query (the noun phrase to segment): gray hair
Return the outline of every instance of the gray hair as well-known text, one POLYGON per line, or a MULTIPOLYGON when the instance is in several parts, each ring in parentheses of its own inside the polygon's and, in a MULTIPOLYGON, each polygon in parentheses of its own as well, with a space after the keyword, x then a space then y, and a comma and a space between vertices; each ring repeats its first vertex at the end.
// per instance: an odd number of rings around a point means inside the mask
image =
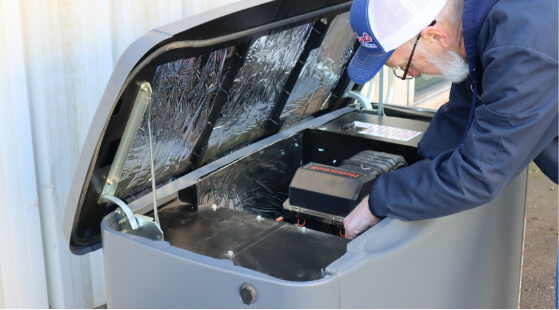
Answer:
POLYGON ((462 20, 464 0, 447 0, 446 4, 436 18, 438 22, 444 23, 450 25, 450 28, 457 34, 461 34, 462 30, 462 20))
MULTIPOLYGON (((453 35, 462 36, 462 20, 463 8, 464 0, 447 0, 445 5, 439 14, 437 15, 436 20, 438 24, 445 24, 449 25, 453 35)), ((411 48, 415 42, 417 36, 415 36, 405 43, 411 48)), ((421 46, 417 48, 421 50, 421 46)))

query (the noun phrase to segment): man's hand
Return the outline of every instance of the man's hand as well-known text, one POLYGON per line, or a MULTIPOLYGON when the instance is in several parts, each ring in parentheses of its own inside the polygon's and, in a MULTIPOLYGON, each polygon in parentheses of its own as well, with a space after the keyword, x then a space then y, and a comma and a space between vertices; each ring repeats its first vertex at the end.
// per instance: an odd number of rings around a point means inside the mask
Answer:
POLYGON ((353 239, 371 227, 377 224, 381 220, 370 213, 368 202, 369 196, 366 196, 352 212, 345 218, 343 222, 345 229, 345 235, 347 239, 353 239))

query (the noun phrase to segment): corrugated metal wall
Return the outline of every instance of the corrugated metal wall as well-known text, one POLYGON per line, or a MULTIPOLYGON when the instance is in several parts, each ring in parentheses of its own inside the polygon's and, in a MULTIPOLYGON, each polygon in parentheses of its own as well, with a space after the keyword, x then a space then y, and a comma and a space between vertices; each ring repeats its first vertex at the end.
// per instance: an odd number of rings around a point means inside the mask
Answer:
POLYGON ((158 26, 234 1, 230 0, 197 1, 191 0, 87 0, 1 0, 0 5, 0 83, 2 87, 0 105, 0 212, 2 219, 0 226, 0 308, 91 308, 104 304, 106 299, 101 251, 79 257, 71 254, 61 230, 65 205, 76 164, 95 110, 118 57, 133 40, 158 26))

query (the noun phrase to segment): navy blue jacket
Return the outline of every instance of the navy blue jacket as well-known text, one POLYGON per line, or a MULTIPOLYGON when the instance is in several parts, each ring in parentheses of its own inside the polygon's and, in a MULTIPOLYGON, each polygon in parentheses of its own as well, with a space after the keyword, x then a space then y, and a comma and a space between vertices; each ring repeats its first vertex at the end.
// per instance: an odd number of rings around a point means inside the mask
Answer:
POLYGON ((389 216, 404 220, 417 220, 439 217, 470 209, 491 201, 518 175, 533 161, 537 164, 544 173, 557 184, 558 178, 558 5, 556 0, 465 0, 463 18, 463 35, 470 72, 470 78, 462 83, 452 85, 449 101, 439 109, 419 145, 419 153, 427 158, 403 169, 381 175, 374 186, 369 199, 369 206, 372 213, 380 217, 389 216))

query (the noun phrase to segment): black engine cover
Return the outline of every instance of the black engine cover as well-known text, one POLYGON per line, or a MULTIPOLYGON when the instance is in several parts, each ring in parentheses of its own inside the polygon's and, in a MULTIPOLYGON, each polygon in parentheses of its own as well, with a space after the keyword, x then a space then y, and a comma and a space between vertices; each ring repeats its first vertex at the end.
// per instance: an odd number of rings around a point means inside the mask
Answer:
POLYGON ((407 165, 402 156, 374 151, 363 151, 342 162, 341 166, 337 167, 313 163, 306 164, 298 169, 290 185, 289 194, 289 200, 284 206, 292 212, 295 208, 299 214, 306 214, 315 217, 325 217, 324 221, 331 222, 332 217, 345 217, 354 209, 361 199, 368 195, 372 188, 376 179, 383 173, 391 171, 407 165))

